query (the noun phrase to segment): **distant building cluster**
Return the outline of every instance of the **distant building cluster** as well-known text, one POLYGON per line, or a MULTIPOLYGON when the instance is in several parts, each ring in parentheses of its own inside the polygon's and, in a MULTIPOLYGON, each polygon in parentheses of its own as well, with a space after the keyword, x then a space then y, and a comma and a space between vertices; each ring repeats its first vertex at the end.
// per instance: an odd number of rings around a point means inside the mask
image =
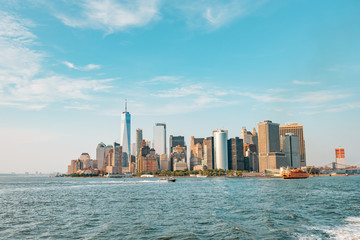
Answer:
POLYGON ((170 135, 168 148, 167 150, 166 123, 155 123, 153 130, 153 142, 143 139, 143 129, 136 129, 135 143, 131 144, 131 116, 125 104, 125 110, 122 114, 121 121, 120 143, 115 142, 111 145, 107 145, 102 142, 97 145, 96 152, 96 160, 91 160, 88 153, 81 154, 80 158, 72 161, 68 168, 68 173, 93 173, 119 175, 129 173, 134 174, 144 172, 152 172, 166 170, 174 171, 179 170, 200 170, 213 169, 234 170, 254 172, 263 172, 267 169, 278 169, 282 167, 298 168, 306 166, 305 144, 302 126, 295 123, 282 126, 269 120, 258 123, 258 131, 254 128, 252 132, 248 131, 245 127, 241 130, 240 137, 229 138, 228 130, 221 129, 212 131, 212 136, 196 138, 192 135, 190 139, 189 156, 184 136, 176 136, 170 135))

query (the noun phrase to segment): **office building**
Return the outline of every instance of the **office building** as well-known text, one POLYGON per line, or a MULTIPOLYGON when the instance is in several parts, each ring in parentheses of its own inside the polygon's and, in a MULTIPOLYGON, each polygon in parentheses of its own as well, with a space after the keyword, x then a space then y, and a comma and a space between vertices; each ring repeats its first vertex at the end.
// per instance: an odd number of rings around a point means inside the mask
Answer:
POLYGON ((189 169, 192 170, 193 170, 194 166, 201 165, 203 164, 204 151, 203 146, 204 138, 196 138, 193 136, 191 136, 190 143, 190 158, 189 169))
POLYGON ((300 153, 300 147, 299 136, 295 135, 292 133, 286 133, 284 138, 283 136, 282 139, 282 151, 285 155, 288 165, 292 168, 298 168, 298 170, 301 166, 300 153))
POLYGON ((179 146, 187 148, 187 147, 185 143, 184 136, 176 136, 170 135, 169 139, 169 143, 170 151, 168 152, 172 153, 173 152, 173 148, 177 146, 179 146))
MULTIPOLYGON (((259 171, 259 161, 258 154, 254 152, 253 152, 249 149, 247 149, 245 153, 245 157, 247 158, 248 162, 248 171, 260 172, 259 171)), ((244 170, 245 168, 245 163, 244 165, 244 170)))
POLYGON ((272 121, 267 120, 258 124, 258 133, 259 169, 260 172, 264 172, 266 168, 267 169, 278 169, 281 167, 287 167, 287 162, 284 154, 280 152, 279 124, 275 123, 272 123, 272 121))
POLYGON ((231 170, 244 170, 244 163, 243 144, 243 139, 238 139, 240 138, 236 137, 228 140, 228 169, 231 170))
POLYGON ((96 157, 98 168, 99 170, 103 170, 105 165, 105 155, 106 145, 102 142, 98 144, 96 150, 96 157))
POLYGON ((114 142, 113 153, 113 155, 111 165, 113 168, 112 173, 115 174, 122 174, 122 155, 123 157, 122 149, 122 145, 121 147, 119 143, 114 142))
POLYGON ((213 169, 215 168, 214 161, 214 137, 210 136, 212 137, 207 137, 203 142, 204 155, 203 160, 208 169, 213 169))
POLYGON ((228 136, 228 131, 226 130, 215 130, 213 131, 214 141, 214 156, 215 168, 219 169, 228 170, 228 148, 227 144, 228 136))
POLYGON ((139 157, 141 146, 143 139, 143 133, 142 129, 138 129, 140 128, 136 129, 136 150, 135 155, 136 159, 139 157))
POLYGON ((125 101, 125 111, 122 113, 121 118, 121 132, 120 143, 122 147, 122 167, 127 168, 129 167, 130 156, 131 152, 131 145, 130 147, 131 141, 131 116, 129 112, 127 110, 127 101, 125 101))
POLYGON ((142 148, 141 146, 138 162, 138 172, 154 172, 159 170, 159 166, 157 157, 155 155, 155 149, 151 148, 147 145, 145 140, 143 140, 142 143, 142 148))
POLYGON ((173 151, 170 155, 170 160, 171 170, 174 171, 179 170, 183 170, 188 169, 187 161, 186 160, 186 156, 185 147, 182 147, 179 145, 174 148, 173 147, 173 151))
POLYGON ((158 155, 165 154, 166 154, 166 124, 164 123, 156 123, 154 127, 153 142, 153 147, 158 155))
MULTIPOLYGON (((285 134, 288 133, 292 133, 295 135, 299 136, 300 150, 300 155, 301 167, 307 166, 306 165, 306 152, 304 136, 303 131, 303 126, 296 123, 289 123, 284 126, 280 126, 279 130, 280 136, 286 137, 285 136, 285 134)), ((282 151, 282 147, 281 145, 281 149, 282 151)))
POLYGON ((160 156, 160 170, 168 170, 172 169, 170 167, 170 162, 168 158, 167 154, 163 154, 161 155, 160 156))
POLYGON ((347 167, 345 165, 345 152, 344 148, 340 147, 339 148, 335 148, 336 167, 336 169, 339 169, 347 167))

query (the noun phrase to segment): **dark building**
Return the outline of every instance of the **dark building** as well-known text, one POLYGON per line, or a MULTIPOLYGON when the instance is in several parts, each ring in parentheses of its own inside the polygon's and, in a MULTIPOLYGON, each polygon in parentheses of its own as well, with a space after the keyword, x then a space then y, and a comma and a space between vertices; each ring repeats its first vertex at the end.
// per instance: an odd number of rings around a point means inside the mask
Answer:
POLYGON ((170 150, 169 154, 171 154, 173 152, 173 148, 177 147, 175 146, 185 147, 185 154, 186 152, 186 148, 187 148, 185 143, 184 136, 176 136, 170 135, 169 142, 170 150))
POLYGON ((243 170, 247 171, 251 171, 250 166, 250 162, 248 157, 244 157, 244 169, 243 170))
POLYGON ((244 163, 243 144, 243 139, 241 139, 237 137, 236 137, 228 140, 228 166, 229 170, 244 170, 244 163))
POLYGON ((203 139, 204 145, 204 160, 206 160, 208 170, 209 169, 214 169, 214 137, 210 136, 212 137, 209 137, 204 140, 203 139))

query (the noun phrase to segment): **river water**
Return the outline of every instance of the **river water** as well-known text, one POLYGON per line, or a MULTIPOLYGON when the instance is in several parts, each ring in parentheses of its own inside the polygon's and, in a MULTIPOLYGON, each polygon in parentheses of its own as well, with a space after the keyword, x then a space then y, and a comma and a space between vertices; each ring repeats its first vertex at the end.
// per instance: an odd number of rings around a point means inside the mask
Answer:
POLYGON ((295 180, 286 180, 274 178, 177 178, 176 183, 160 183, 157 178, 149 179, 63 178, 9 177, 0 177, 0 239, 7 239, 330 239, 360 239, 360 176, 350 176, 346 177, 318 177, 295 180))

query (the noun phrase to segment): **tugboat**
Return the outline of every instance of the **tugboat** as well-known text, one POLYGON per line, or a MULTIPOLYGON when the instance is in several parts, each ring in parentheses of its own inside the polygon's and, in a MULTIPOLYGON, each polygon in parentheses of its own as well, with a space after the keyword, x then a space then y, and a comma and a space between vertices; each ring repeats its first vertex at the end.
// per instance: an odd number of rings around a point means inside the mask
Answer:
POLYGON ((281 177, 285 179, 298 179, 307 178, 309 177, 309 173, 301 169, 289 169, 291 170, 284 171, 281 173, 281 177))

